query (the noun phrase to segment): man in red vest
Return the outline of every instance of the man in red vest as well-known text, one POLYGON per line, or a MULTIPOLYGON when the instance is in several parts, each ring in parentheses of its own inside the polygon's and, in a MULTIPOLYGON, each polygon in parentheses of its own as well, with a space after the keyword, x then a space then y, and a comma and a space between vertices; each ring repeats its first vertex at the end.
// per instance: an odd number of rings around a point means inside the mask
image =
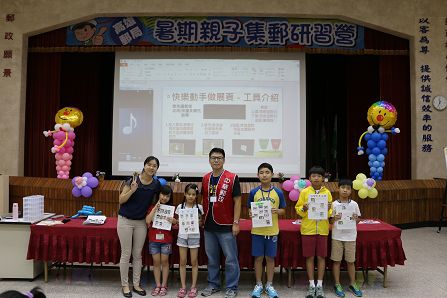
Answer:
POLYGON ((220 148, 213 148, 209 154, 209 160, 212 170, 202 178, 202 190, 205 230, 204 234, 205 248, 208 259, 208 286, 202 291, 201 295, 206 297, 220 291, 220 250, 222 250, 225 256, 225 266, 226 288, 225 298, 234 298, 237 294, 240 272, 236 237, 239 232, 239 221, 241 209, 241 192, 239 180, 237 175, 226 170, 223 167, 225 160, 225 151, 220 148))

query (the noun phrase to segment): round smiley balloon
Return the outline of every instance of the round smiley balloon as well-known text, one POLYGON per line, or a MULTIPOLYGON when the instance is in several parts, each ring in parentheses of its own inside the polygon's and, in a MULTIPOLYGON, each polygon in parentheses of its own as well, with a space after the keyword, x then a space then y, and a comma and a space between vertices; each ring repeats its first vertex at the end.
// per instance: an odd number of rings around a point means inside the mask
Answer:
POLYGON ((74 128, 82 124, 83 120, 83 114, 79 109, 72 107, 66 107, 61 109, 56 113, 55 118, 55 122, 58 124, 62 124, 66 123, 70 124, 71 127, 74 128))
POLYGON ((374 127, 382 127, 385 129, 390 129, 396 123, 397 119, 397 111, 395 107, 391 103, 384 101, 378 101, 370 106, 367 113, 367 119, 370 125, 374 127))

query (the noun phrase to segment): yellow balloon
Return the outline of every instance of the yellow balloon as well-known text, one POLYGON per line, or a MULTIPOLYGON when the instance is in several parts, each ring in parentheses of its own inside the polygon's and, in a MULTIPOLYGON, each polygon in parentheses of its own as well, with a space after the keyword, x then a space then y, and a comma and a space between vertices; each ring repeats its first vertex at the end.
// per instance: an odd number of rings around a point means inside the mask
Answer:
POLYGON ((379 101, 370 106, 367 113, 367 120, 371 126, 379 126, 389 130, 396 122, 397 120, 397 111, 395 107, 391 103, 384 101, 379 101))
POLYGON ((376 188, 372 187, 374 188, 369 189, 368 192, 368 197, 372 198, 376 198, 378 196, 378 192, 376 188))
POLYGON ((367 176, 365 174, 361 173, 359 173, 358 175, 357 173, 356 180, 360 180, 363 184, 363 180, 367 179, 367 176))
POLYGON ((364 188, 363 188, 359 190, 358 193, 359 198, 364 199, 368 196, 368 190, 364 188))
POLYGON ((363 184, 362 181, 358 180, 354 180, 353 183, 353 187, 355 190, 359 190, 361 189, 363 184))
POLYGON ((62 124, 66 123, 70 124, 71 127, 74 128, 80 125, 83 121, 83 114, 79 109, 72 107, 66 107, 61 109, 56 113, 55 118, 55 122, 58 124, 62 124))

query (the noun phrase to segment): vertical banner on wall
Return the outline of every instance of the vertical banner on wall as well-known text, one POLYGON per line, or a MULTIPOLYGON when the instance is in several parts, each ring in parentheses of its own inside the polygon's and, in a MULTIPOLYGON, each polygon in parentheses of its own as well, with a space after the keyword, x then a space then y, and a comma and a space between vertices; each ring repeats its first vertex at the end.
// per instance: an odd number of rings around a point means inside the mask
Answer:
POLYGON ((66 44, 70 46, 174 46, 223 46, 271 48, 328 48, 358 50, 364 48, 364 27, 337 20, 307 19, 278 18, 232 17, 117 17, 115 18, 98 18, 86 21, 67 27, 67 35, 66 44))

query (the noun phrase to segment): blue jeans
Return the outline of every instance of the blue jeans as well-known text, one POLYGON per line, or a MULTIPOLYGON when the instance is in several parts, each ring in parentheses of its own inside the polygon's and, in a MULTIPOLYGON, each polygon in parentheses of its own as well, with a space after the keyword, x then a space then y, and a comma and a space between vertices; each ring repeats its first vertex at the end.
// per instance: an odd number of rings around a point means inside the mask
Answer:
POLYGON ((204 230, 205 248, 208 260, 208 284, 214 288, 220 288, 220 250, 222 250, 225 256, 225 266, 226 288, 237 291, 240 274, 240 271, 238 259, 238 253, 236 241, 236 237, 233 236, 232 232, 212 232, 204 230))

